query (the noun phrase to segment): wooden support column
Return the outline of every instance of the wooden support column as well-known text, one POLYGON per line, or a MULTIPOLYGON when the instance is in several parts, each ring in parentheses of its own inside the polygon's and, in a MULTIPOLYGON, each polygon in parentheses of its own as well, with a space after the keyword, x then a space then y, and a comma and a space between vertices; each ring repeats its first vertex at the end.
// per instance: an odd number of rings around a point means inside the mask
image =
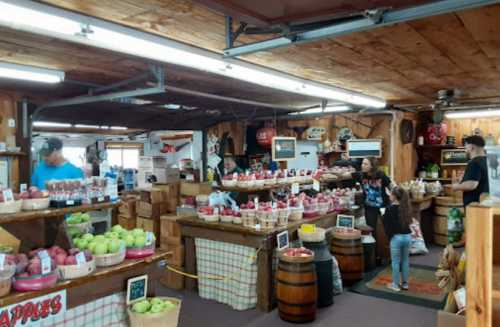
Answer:
MULTIPOLYGON (((196 262, 196 254, 195 239, 192 237, 185 237, 185 265, 186 273, 196 275, 197 271, 196 262)), ((185 284, 187 289, 193 291, 197 291, 197 280, 192 278, 186 278, 185 284)))

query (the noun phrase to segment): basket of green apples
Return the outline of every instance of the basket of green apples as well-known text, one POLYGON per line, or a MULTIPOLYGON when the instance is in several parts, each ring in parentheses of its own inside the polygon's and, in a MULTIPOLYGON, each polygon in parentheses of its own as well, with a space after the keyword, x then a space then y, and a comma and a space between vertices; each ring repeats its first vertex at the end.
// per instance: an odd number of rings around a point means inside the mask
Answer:
POLYGON ((125 242, 120 239, 117 233, 109 231, 102 235, 97 235, 95 236, 89 233, 85 234, 80 238, 77 238, 73 240, 75 246, 81 250, 89 250, 92 254, 95 260, 97 267, 106 267, 119 264, 125 260, 125 252, 126 254, 125 242))
POLYGON ((112 227, 120 236, 121 239, 125 242, 126 246, 126 259, 135 259, 142 258, 153 255, 155 250, 155 242, 156 240, 154 234, 150 232, 145 232, 143 229, 137 228, 130 231, 124 230, 120 225, 116 225, 112 227))
POLYGON ((91 224, 91 218, 89 214, 85 213, 78 212, 73 214, 67 218, 66 222, 68 226, 79 230, 83 233, 89 233, 91 229, 92 225, 91 224))
POLYGON ((131 327, 177 327, 178 323, 181 306, 181 300, 169 297, 154 297, 137 302, 127 308, 131 327))

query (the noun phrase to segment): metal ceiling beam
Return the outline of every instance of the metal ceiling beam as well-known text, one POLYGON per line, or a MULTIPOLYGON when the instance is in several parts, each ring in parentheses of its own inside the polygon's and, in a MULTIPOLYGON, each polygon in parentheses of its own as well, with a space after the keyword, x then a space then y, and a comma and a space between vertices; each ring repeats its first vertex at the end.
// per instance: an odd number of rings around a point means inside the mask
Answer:
POLYGON ((326 27, 304 32, 276 38, 268 40, 225 49, 224 54, 225 57, 234 57, 291 45, 304 43, 326 38, 332 38, 352 33, 395 24, 422 18, 489 5, 500 3, 500 0, 445 0, 412 7, 405 9, 384 12, 382 11, 371 11, 367 12, 367 17, 333 25, 326 27))

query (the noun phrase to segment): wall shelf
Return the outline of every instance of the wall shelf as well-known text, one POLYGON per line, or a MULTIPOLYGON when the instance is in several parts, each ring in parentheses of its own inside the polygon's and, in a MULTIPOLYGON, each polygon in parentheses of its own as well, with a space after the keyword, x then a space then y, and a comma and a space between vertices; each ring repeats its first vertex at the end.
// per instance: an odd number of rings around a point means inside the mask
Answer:
POLYGON ((5 156, 26 156, 26 153, 20 152, 11 152, 8 151, 4 152, 0 152, 0 157, 5 156))
POLYGON ((464 146, 456 145, 440 144, 430 145, 432 144, 427 144, 425 145, 419 145, 418 144, 417 149, 463 149, 465 148, 464 146))

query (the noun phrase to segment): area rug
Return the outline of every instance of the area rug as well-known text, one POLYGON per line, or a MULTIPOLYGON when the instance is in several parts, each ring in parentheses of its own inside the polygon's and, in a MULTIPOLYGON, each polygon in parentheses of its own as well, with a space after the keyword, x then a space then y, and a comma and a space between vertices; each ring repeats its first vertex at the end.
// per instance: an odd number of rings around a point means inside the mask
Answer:
POLYGON ((353 286, 350 291, 360 294, 411 304, 437 309, 442 309, 445 303, 447 294, 443 290, 438 287, 438 283, 434 274, 437 269, 434 267, 415 265, 411 265, 410 270, 409 291, 394 292, 385 286, 392 281, 392 271, 390 266, 379 269, 369 274, 365 274, 365 279, 353 286))

